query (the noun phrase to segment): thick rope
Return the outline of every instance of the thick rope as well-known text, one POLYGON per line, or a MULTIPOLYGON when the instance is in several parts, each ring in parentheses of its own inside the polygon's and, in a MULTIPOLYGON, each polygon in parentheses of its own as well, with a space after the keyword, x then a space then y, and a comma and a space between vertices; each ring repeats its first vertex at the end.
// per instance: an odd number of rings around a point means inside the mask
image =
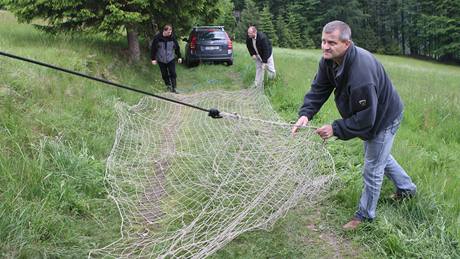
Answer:
MULTIPOLYGON (((35 60, 0 51, 0 55, 11 58, 31 63, 49 68, 56 70, 85 78, 127 90, 139 93, 157 98, 166 101, 182 105, 202 111, 207 112, 209 117, 216 118, 220 118, 224 117, 236 119, 244 119, 246 120, 263 122, 268 124, 288 127, 292 127, 294 125, 287 123, 282 123, 241 116, 235 113, 221 112, 218 109, 214 108, 209 109, 190 104, 148 92, 104 79, 92 76, 71 70, 35 60)), ((315 129, 318 127, 308 126, 300 126, 299 128, 308 128, 315 129)))

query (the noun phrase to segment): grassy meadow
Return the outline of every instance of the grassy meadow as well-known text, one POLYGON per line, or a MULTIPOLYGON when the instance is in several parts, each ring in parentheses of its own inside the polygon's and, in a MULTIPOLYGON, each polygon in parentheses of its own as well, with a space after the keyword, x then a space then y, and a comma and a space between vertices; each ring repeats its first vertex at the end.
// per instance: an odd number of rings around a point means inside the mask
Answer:
MULTIPOLYGON (((105 163, 114 141, 117 119, 114 106, 118 99, 133 105, 141 99, 140 95, 48 69, 0 56, 0 258, 83 258, 91 249, 103 247, 120 237, 120 218, 117 208, 105 189, 105 163)), ((399 92, 405 104, 405 116, 393 148, 393 154, 419 187, 417 198, 398 203, 385 198, 392 193, 392 185, 386 179, 378 208, 378 219, 372 223, 367 223, 356 232, 343 232, 340 227, 354 214, 361 191, 362 141, 328 141, 328 148, 333 155, 340 178, 328 196, 317 209, 300 205, 292 210, 269 231, 256 231, 241 235, 211 257, 216 258, 327 258, 333 257, 460 258, 460 172, 460 68, 402 57, 378 56, 399 92)), ((128 64, 125 52, 125 39, 109 40, 97 35, 46 35, 29 25, 19 24, 11 14, 0 10, 0 51, 27 57, 118 82, 154 93, 165 92, 158 67, 152 67, 148 59, 147 50, 140 64, 128 64)), ((288 121, 297 120, 297 110, 315 74, 320 54, 320 50, 295 50, 274 48, 278 78, 267 84, 265 91, 277 111, 288 121)), ((254 66, 243 44, 235 44, 235 64, 229 68, 223 65, 202 65, 190 69, 178 65, 178 90, 182 93, 220 89, 239 89, 247 87, 254 78, 254 66)), ((331 122, 339 116, 331 99, 330 100, 312 122, 315 126, 331 122)))

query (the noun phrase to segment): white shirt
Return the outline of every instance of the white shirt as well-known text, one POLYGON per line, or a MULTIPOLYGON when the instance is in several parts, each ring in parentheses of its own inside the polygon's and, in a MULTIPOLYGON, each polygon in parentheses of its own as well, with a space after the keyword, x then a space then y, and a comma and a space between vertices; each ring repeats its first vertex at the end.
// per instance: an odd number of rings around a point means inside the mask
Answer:
POLYGON ((253 39, 252 37, 252 41, 254 49, 258 57, 259 56, 260 56, 257 49, 256 44, 257 33, 253 39))

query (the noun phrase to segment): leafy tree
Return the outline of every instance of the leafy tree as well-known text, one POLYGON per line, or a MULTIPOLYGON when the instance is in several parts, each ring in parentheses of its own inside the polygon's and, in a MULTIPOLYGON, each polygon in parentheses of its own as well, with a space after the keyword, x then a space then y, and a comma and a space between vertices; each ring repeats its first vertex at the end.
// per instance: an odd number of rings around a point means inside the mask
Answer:
POLYGON ((233 14, 234 6, 231 0, 222 0, 220 1, 219 2, 218 7, 221 11, 221 15, 217 18, 216 23, 218 25, 223 25, 228 34, 230 35, 234 38, 235 31, 236 25, 236 20, 233 14))
POLYGON ((40 27, 48 32, 63 32, 82 31, 101 32, 110 37, 118 37, 121 31, 126 31, 131 61, 138 61, 140 57, 139 36, 153 35, 155 29, 166 23, 172 24, 181 31, 189 29, 194 17, 206 16, 210 19, 217 15, 214 13, 208 14, 207 10, 214 11, 213 7, 217 2, 217 0, 123 0, 83 1, 85 0, 62 1, 8 0, 4 0, 9 10, 10 10, 17 16, 19 21, 30 23, 33 19, 38 18, 45 20, 48 25, 40 27))
POLYGON ((202 13, 198 16, 198 20, 197 24, 200 25, 209 25, 214 23, 216 19, 222 15, 222 2, 227 1, 225 0, 205 0, 205 2, 204 6, 206 10, 205 12, 203 11, 199 13, 202 13))

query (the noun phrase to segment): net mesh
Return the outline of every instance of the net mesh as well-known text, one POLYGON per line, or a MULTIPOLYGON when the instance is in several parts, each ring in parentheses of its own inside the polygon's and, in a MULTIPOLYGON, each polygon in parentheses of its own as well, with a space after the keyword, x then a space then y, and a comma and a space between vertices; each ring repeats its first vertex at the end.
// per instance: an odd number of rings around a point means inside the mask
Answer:
POLYGON ((330 183, 335 174, 334 164, 319 138, 309 129, 301 130, 295 138, 290 136, 291 125, 283 122, 273 110, 262 89, 253 88, 238 91, 216 91, 186 95, 165 95, 172 98, 201 107, 218 107, 223 115, 223 119, 212 119, 205 113, 183 106, 147 97, 143 98, 138 104, 130 107, 122 102, 116 105, 119 121, 115 142, 107 164, 106 178, 111 196, 115 200, 122 218, 121 238, 105 247, 92 251, 89 256, 176 258, 203 258, 211 254, 242 233, 257 229, 268 229, 302 198, 313 204, 330 183))

